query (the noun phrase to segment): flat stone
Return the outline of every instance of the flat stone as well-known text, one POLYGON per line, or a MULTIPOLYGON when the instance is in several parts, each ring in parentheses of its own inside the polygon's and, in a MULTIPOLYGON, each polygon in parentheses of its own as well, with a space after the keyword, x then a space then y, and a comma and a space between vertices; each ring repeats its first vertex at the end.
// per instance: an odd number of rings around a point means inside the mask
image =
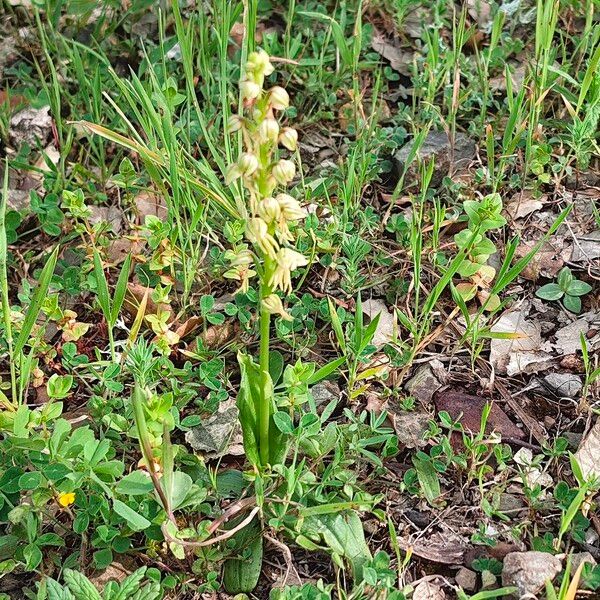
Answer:
POLYGON ((544 588, 546 581, 551 580, 562 570, 562 563, 558 558, 549 553, 536 551, 527 552, 513 552, 506 555, 503 562, 502 579, 503 586, 516 586, 518 590, 518 596, 535 595, 544 588))
POLYGON ((440 389, 442 385, 430 364, 426 364, 417 368, 411 379, 406 382, 405 389, 408 393, 424 405, 430 404, 436 391, 440 389))
POLYGON ((334 383, 326 381, 324 382, 320 382, 316 384, 310 389, 317 408, 328 403, 333 400, 341 398, 341 392, 338 386, 334 383))
POLYGON ((590 552, 581 552, 579 553, 575 553, 571 555, 571 572, 575 572, 583 562, 591 564, 593 566, 598 563, 590 552))
POLYGON ((51 138, 53 121, 50 112, 50 106, 45 106, 39 109, 31 108, 27 108, 18 112, 10 119, 9 126, 9 139, 12 145, 17 147, 24 143, 32 147, 39 145, 45 148, 51 138))
POLYGON ((578 395, 582 388, 583 384, 580 377, 574 374, 566 373, 550 373, 544 377, 545 383, 554 391, 562 397, 574 398, 578 395))
POLYGON ((497 583, 497 577, 490 570, 484 569, 481 574, 482 584, 482 590, 496 587, 497 583))
POLYGON ((575 456, 585 478, 588 479, 600 477, 600 418, 596 422, 585 438, 580 444, 575 456))
POLYGON ((13 210, 19 212, 27 212, 30 208, 30 192, 25 190, 9 189, 7 196, 7 206, 9 210, 13 210))
POLYGON ((456 584, 466 591, 474 591, 476 587, 477 583, 477 574, 469 569, 463 567, 458 570, 455 576, 456 584))
POLYGON ((527 507, 523 499, 513 494, 505 493, 500 494, 498 510, 504 512, 515 513, 527 507))
POLYGON ((397 410, 388 407, 388 415, 391 420, 399 442, 407 448, 414 448, 426 445, 427 443, 423 438, 425 433, 429 427, 430 415, 423 412, 417 412, 397 410))
MULTIPOLYGON (((436 187, 450 171, 466 167, 475 156, 476 147, 475 142, 462 133, 456 133, 453 152, 446 132, 432 132, 428 133, 418 151, 418 157, 423 161, 435 158, 435 164, 431 184, 436 187)), ((397 151, 393 158, 394 164, 398 177, 402 175, 407 161, 411 152, 413 142, 411 141, 397 151)), ((413 183, 419 179, 419 170, 415 160, 408 168, 405 178, 405 183, 413 183)))

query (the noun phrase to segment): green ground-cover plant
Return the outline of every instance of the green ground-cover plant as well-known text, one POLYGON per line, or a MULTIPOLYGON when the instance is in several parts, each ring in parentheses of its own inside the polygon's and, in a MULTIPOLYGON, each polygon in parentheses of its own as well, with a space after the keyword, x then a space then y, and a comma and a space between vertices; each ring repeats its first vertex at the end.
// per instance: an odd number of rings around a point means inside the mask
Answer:
POLYGON ((536 291, 536 295, 544 300, 553 301, 557 301, 561 300, 564 307, 571 312, 578 314, 582 310, 581 297, 592 291, 592 286, 586 282, 576 279, 569 267, 564 267, 558 274, 557 282, 545 284, 536 291))

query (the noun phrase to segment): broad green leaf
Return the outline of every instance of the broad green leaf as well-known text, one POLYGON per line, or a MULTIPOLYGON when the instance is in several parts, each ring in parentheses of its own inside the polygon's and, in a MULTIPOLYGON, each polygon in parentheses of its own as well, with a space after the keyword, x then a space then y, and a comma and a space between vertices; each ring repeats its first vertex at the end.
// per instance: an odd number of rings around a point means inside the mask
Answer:
POLYGON ((340 366, 345 362, 345 357, 340 357, 340 358, 333 360, 317 370, 307 381, 308 385, 311 386, 325 379, 331 374, 340 366))
POLYGON ((427 500, 430 504, 434 504, 435 500, 440 496, 441 492, 439 479, 436 471, 430 459, 421 458, 417 456, 413 456, 412 460, 415 467, 421 488, 427 500))
POLYGON ((135 496, 138 495, 145 495, 151 492, 154 488, 153 484, 149 476, 140 470, 136 470, 122 478, 116 485, 115 490, 119 494, 135 496))
POLYGON ((589 293, 592 289, 592 286, 585 282, 578 280, 573 280, 569 285, 566 293, 571 296, 582 296, 589 293))
POLYGON ((165 490, 169 497, 172 510, 175 510, 182 505, 191 490, 193 483, 192 478, 186 473, 180 471, 172 472, 171 490, 165 490))
POLYGON ((94 248, 93 259, 94 273, 96 279, 98 303, 109 325, 111 320, 110 299, 109 288, 99 252, 94 248))
POLYGON ((554 283, 549 283, 539 288, 536 292, 536 296, 546 300, 552 301, 560 299, 563 295, 563 290, 558 284, 554 283))
POLYGON ((256 465, 260 465, 259 449, 259 433, 258 410, 260 395, 260 370, 258 365, 253 361, 251 357, 240 352, 238 355, 238 359, 241 375, 240 386, 237 398, 237 404, 242 432, 244 449, 247 457, 251 464, 256 465))
POLYGON ((580 297, 577 296, 565 295, 563 299, 563 303, 565 308, 571 312, 578 314, 581 312, 582 305, 580 297))
POLYGON ((129 527, 135 531, 141 531, 148 528, 151 524, 146 518, 138 513, 120 500, 114 499, 113 502, 113 508, 117 514, 127 521, 129 527))
POLYGON ((110 314, 110 326, 113 327, 116 323, 126 294, 131 262, 131 255, 128 255, 123 264, 116 285, 114 293, 112 306, 110 314))
POLYGON ((38 285, 34 293, 29 307, 26 313, 21 330, 14 347, 14 356, 20 355, 28 340, 33 327, 39 315, 43 303, 47 295, 48 289, 54 272, 59 250, 58 245, 48 259, 42 270, 39 278, 38 285))
POLYGON ((293 423, 289 413, 283 411, 279 411, 274 413, 273 418, 275 424, 279 431, 285 434, 291 435, 294 431, 293 423))
POLYGON ((65 569, 64 574, 64 580, 69 589, 72 593, 76 600, 101 600, 101 597, 97 590, 87 577, 81 573, 70 569, 65 569))

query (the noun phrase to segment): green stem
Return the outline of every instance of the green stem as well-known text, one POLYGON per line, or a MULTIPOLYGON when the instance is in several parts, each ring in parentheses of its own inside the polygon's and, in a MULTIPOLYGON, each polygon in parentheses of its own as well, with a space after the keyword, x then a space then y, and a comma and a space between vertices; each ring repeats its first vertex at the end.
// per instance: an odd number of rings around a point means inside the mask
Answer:
MULTIPOLYGON (((261 374, 261 383, 260 406, 258 407, 259 421, 259 431, 260 453, 261 462, 264 467, 268 464, 270 455, 269 446, 270 412, 270 408, 271 399, 268 393, 269 361, 270 333, 270 321, 271 317, 270 313, 261 306, 260 313, 260 347, 259 362, 261 374)), ((261 288, 261 299, 267 296, 272 292, 266 282, 261 288)))

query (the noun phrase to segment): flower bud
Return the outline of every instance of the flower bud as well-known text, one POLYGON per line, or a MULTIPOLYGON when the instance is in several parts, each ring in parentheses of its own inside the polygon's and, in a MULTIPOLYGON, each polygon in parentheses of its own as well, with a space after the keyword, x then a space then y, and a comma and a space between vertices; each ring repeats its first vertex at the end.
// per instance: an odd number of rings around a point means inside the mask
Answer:
POLYGON ((235 133, 241 129, 243 125, 243 119, 237 115, 232 115, 228 121, 226 127, 226 132, 229 134, 235 133))
POLYGON ((266 223, 270 223, 278 219, 281 213, 280 208, 280 204, 275 198, 271 197, 267 197, 262 200, 258 205, 258 214, 266 223))
POLYGON ((245 80, 240 83, 240 90, 243 100, 252 100, 257 98, 260 94, 261 86, 253 81, 249 80, 245 80))
POLYGON ((248 220, 246 227, 246 236, 250 242, 254 244, 265 254, 273 259, 275 258, 278 249, 278 245, 274 238, 268 233, 268 227, 266 222, 260 218, 252 218, 248 220))
POLYGON ((291 196, 284 193, 282 193, 277 195, 276 199, 281 213, 285 220, 292 221, 300 220, 306 217, 307 213, 306 210, 301 207, 299 202, 291 196))
POLYGON ((272 107, 277 110, 283 110, 289 107, 289 96, 285 89, 279 86, 274 86, 270 91, 270 102, 272 107))
POLYGON ((259 168, 259 163, 257 158, 254 154, 247 152, 243 152, 240 156, 238 160, 238 164, 240 171, 241 175, 246 176, 246 177, 251 175, 259 168))
POLYGON ((285 185, 293 179, 295 175, 295 166, 293 162, 289 160, 282 159, 274 166, 272 170, 272 174, 276 181, 281 185, 285 185))
POLYGON ((298 132, 294 129, 289 127, 285 127, 282 131, 279 137, 279 141, 284 147, 292 152, 296 150, 297 146, 298 136, 298 132))
POLYGON ((242 174, 239 166, 236 162, 227 168, 225 175, 225 184, 230 185, 234 181, 239 178, 242 174))
POLYGON ((260 76, 268 76, 274 72, 274 68, 270 61, 270 57, 263 49, 256 51, 249 54, 246 66, 246 70, 260 76))
POLYGON ((263 143, 267 142, 276 143, 279 135, 279 125, 277 121, 273 118, 267 118, 262 121, 259 127, 258 132, 260 142, 263 143))
POLYGON ((270 314, 276 315, 280 315, 283 319, 288 320, 293 320, 291 316, 286 312, 284 308, 281 300, 279 296, 275 294, 271 294, 262 299, 262 307, 270 314))

